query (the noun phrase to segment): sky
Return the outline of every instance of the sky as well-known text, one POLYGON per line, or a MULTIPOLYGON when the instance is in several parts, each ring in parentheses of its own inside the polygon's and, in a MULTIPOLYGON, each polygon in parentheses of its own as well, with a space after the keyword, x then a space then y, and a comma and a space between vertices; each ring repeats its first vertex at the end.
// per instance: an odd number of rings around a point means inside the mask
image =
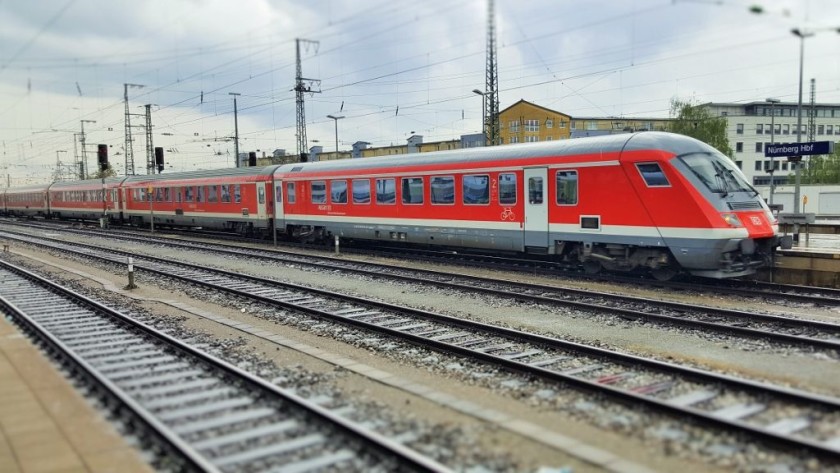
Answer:
MULTIPOLYGON (((96 144, 109 144, 110 162, 121 176, 125 171, 125 83, 141 85, 128 90, 136 174, 146 173, 145 105, 150 104, 153 145, 165 148, 168 173, 234 166, 234 100, 236 96, 240 150, 270 154, 276 149, 297 153, 295 83, 296 38, 301 40, 302 75, 312 92, 305 95, 307 144, 334 151, 338 125, 338 149, 348 151, 357 140, 380 146, 402 144, 413 134, 423 135, 425 142, 458 139, 461 135, 481 132, 482 98, 471 91, 485 89, 488 0, 29 0, 0 0, 0 187, 51 182, 61 161, 65 174, 81 150, 77 135, 85 128, 88 168, 96 168, 96 144), (336 122, 326 115, 345 117, 336 122)), ((790 32, 794 27, 815 33, 804 41, 804 101, 809 101, 809 81, 816 78, 816 101, 840 104, 840 1, 828 0, 495 0, 500 110, 524 99, 575 117, 668 117, 672 98, 697 103, 762 101, 771 96, 790 103, 798 100, 800 40, 790 32)))

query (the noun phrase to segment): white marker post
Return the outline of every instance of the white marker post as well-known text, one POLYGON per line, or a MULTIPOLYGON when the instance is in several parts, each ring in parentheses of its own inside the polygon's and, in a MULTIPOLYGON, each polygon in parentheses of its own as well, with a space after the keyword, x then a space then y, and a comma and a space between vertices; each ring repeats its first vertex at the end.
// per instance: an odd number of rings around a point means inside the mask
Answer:
POLYGON ((128 284, 125 289, 134 289, 137 287, 134 283, 134 274, 133 257, 127 257, 128 269, 128 284))
POLYGON ((340 249, 339 236, 337 235, 334 236, 335 248, 335 254, 338 255, 340 254, 340 249))

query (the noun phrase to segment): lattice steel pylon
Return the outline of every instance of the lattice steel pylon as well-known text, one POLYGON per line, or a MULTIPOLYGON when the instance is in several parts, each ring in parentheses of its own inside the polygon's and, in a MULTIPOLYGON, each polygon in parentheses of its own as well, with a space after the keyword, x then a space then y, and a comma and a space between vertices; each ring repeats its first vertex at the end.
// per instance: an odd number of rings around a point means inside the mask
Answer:
POLYGON ((131 131, 130 117, 131 115, 129 106, 128 91, 129 87, 141 88, 145 86, 137 84, 124 83, 125 120, 125 176, 135 175, 133 148, 133 141, 131 131))
POLYGON ((484 109, 486 114, 484 118, 485 130, 485 135, 489 146, 495 146, 500 144, 499 102, 498 89, 499 85, 498 76, 498 69, 496 49, 496 38, 494 4, 494 0, 488 0, 487 37, 486 64, 486 75, 484 101, 485 103, 484 109))
POLYGON ((302 70, 300 48, 302 41, 305 45, 312 44, 317 48, 320 42, 297 38, 296 41, 296 80, 294 89, 296 92, 296 104, 297 108, 296 117, 297 127, 296 131, 298 156, 302 162, 308 160, 308 142, 306 134, 304 93, 320 93, 320 91, 312 90, 311 86, 306 85, 305 81, 321 83, 316 79, 308 79, 302 77, 302 70))
POLYGON ((146 175, 154 175, 155 161, 152 130, 151 111, 152 104, 146 104, 145 107, 146 113, 146 124, 145 128, 146 134, 146 154, 147 158, 146 167, 146 175))

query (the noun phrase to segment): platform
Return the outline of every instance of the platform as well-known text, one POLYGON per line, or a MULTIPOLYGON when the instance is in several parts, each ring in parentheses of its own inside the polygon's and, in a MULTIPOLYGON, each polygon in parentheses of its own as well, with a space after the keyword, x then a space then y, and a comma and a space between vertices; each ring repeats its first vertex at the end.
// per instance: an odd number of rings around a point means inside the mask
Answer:
MULTIPOLYGON (((840 234, 809 234, 801 233, 799 244, 788 250, 780 250, 777 255, 773 277, 774 282, 840 288, 840 234)), ((762 279, 769 279, 769 272, 762 272, 762 279)))
POLYGON ((0 473, 76 472, 120 472, 137 473, 154 471, 142 458, 140 452, 128 444, 111 424, 85 400, 56 368, 32 343, 4 318, 0 316, 0 473))

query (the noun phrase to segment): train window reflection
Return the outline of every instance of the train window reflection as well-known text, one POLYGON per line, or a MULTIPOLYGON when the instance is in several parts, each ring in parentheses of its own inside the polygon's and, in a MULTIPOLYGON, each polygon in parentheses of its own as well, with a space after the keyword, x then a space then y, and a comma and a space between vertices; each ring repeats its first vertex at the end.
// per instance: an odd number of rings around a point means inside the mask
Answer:
POLYGON ((287 203, 292 204, 296 203, 296 194, 295 183, 293 182, 289 182, 287 183, 286 184, 286 191, 287 203))
POLYGON ((330 182, 331 198, 331 202, 337 204, 347 204, 347 180, 335 180, 330 182))
POLYGON ((464 175, 462 181, 463 203, 468 205, 485 204, 489 203, 489 175, 464 175))
POLYGON ((376 200, 377 204, 395 204, 396 200, 395 179, 391 178, 384 179, 376 179, 376 200))
POLYGON ((437 176, 431 178, 431 200, 433 204, 454 204, 455 182, 454 177, 450 176, 437 176))
POLYGON ((529 202, 532 204, 543 204, 543 177, 532 177, 528 179, 528 188, 529 202))
POLYGON ((235 203, 241 203, 241 188, 240 184, 236 184, 234 187, 234 199, 235 203))
POLYGON ((666 187, 670 185, 668 180, 658 163, 641 163, 636 165, 641 175, 648 187, 666 187))
POLYGON ((578 202, 578 176, 577 171, 558 171, 556 174, 556 185, 557 191, 556 202, 560 205, 576 205, 578 202))
POLYGON ((366 204, 370 203, 371 196, 370 185, 370 180, 366 179, 354 179, 352 182, 353 204, 366 204))
POLYGON ((194 188, 193 186, 189 186, 185 188, 184 197, 184 201, 187 202, 193 202, 194 200, 194 188))
POLYGON ((313 181, 311 184, 311 203, 316 204, 325 204, 327 199, 326 192, 326 181, 313 181))
POLYGON ((208 188, 207 199, 209 203, 214 203, 218 201, 218 199, 217 186, 213 185, 215 186, 208 186, 208 188))
POLYGON ((516 204, 517 200, 517 194, 516 175, 512 173, 499 174, 499 204, 508 205, 516 204))
POLYGON ((423 178, 417 177, 410 178, 401 178, 402 186, 402 204, 421 204, 424 202, 423 187, 423 178))

